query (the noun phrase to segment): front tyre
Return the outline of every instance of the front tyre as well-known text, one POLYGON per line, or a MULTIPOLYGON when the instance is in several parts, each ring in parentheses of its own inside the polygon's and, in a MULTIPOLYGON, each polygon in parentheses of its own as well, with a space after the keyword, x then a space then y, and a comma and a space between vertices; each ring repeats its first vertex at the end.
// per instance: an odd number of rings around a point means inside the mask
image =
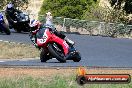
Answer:
POLYGON ((57 46, 58 45, 54 43, 52 44, 48 44, 48 49, 51 55, 56 58, 56 59, 62 63, 65 63, 66 61, 64 54, 61 48, 57 46))
POLYGON ((49 57, 44 49, 43 48, 40 54, 40 60, 41 62, 45 62, 51 58, 49 57))
POLYGON ((3 23, 4 31, 7 35, 10 35, 11 33, 8 27, 5 23, 3 23))

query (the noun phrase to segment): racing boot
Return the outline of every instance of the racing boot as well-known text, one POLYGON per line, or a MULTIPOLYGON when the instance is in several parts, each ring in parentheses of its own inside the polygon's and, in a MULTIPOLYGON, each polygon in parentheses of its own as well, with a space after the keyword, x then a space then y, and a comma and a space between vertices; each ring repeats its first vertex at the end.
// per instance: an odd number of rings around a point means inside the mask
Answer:
POLYGON ((66 36, 64 39, 68 44, 72 46, 73 44, 74 46, 74 42, 68 38, 66 36))
POLYGON ((67 60, 71 60, 72 56, 73 58, 74 56, 76 52, 77 51, 71 51, 73 52, 69 52, 66 56, 65 59, 67 60))
POLYGON ((40 47, 39 47, 35 42, 33 45, 40 50, 42 48, 40 47))

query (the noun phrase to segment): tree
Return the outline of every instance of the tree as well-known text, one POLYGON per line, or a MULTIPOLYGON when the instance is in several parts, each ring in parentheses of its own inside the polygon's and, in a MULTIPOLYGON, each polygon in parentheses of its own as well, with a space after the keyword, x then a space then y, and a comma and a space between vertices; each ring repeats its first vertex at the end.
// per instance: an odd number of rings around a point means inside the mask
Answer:
POLYGON ((115 7, 114 8, 114 9, 118 9, 118 10, 123 8, 126 12, 127 13, 129 14, 132 13, 132 0, 110 0, 111 6, 115 7), (123 4, 124 4, 124 5, 123 6, 123 4))
POLYGON ((0 0, 0 8, 1 10, 5 8, 2 7, 5 7, 8 3, 8 2, 12 1, 15 7, 23 7, 24 5, 28 5, 28 0, 0 0))
POLYGON ((49 11, 51 11, 54 16, 61 16, 69 18, 76 18, 81 19, 82 17, 82 16, 88 8, 88 7, 92 5, 92 3, 94 3, 98 0, 44 0, 43 3, 43 4, 39 13, 40 14, 44 14, 49 11))
POLYGON ((126 0, 125 7, 124 5, 124 10, 128 13, 132 13, 132 0, 126 0))
POLYGON ((96 0, 89 0, 89 2, 87 6, 87 8, 83 14, 83 19, 92 20, 97 20, 102 19, 102 15, 101 17, 102 13, 100 16, 99 9, 101 7, 97 6, 99 5, 98 2, 99 4, 99 0, 94 1, 96 0))

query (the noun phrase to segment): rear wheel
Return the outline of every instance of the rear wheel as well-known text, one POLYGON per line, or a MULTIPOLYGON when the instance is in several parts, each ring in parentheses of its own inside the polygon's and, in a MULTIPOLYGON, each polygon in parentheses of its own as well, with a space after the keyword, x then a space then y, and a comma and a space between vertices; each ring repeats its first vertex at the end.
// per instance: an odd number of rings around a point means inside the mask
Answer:
POLYGON ((18 33, 21 33, 21 25, 18 23, 14 23, 14 27, 13 25, 14 30, 18 33))
POLYGON ((21 28, 15 27, 14 26, 14 30, 18 33, 21 33, 21 28))
POLYGON ((79 62, 81 60, 81 56, 79 52, 76 52, 73 58, 71 59, 75 62, 79 62))
POLYGON ((48 47, 48 49, 51 54, 52 56, 53 54, 53 58, 54 57, 59 61, 63 63, 67 62, 66 61, 66 59, 63 52, 63 49, 59 47, 56 43, 52 43, 54 44, 49 44, 48 47))
POLYGON ((28 23, 26 23, 23 25, 23 29, 21 29, 25 32, 29 32, 29 30, 30 28, 28 23))

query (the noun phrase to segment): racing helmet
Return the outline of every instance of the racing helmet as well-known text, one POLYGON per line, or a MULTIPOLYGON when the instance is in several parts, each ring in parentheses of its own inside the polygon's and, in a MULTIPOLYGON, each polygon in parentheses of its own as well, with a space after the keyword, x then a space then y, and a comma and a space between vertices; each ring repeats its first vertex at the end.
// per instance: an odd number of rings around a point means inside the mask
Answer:
POLYGON ((47 12, 46 14, 47 16, 52 14, 50 13, 52 12, 47 12))
POLYGON ((13 2, 9 2, 9 4, 7 4, 7 8, 8 10, 12 10, 14 7, 12 3, 13 2))
POLYGON ((32 30, 33 31, 40 28, 41 22, 37 20, 33 19, 35 20, 33 20, 30 22, 30 26, 32 30))

